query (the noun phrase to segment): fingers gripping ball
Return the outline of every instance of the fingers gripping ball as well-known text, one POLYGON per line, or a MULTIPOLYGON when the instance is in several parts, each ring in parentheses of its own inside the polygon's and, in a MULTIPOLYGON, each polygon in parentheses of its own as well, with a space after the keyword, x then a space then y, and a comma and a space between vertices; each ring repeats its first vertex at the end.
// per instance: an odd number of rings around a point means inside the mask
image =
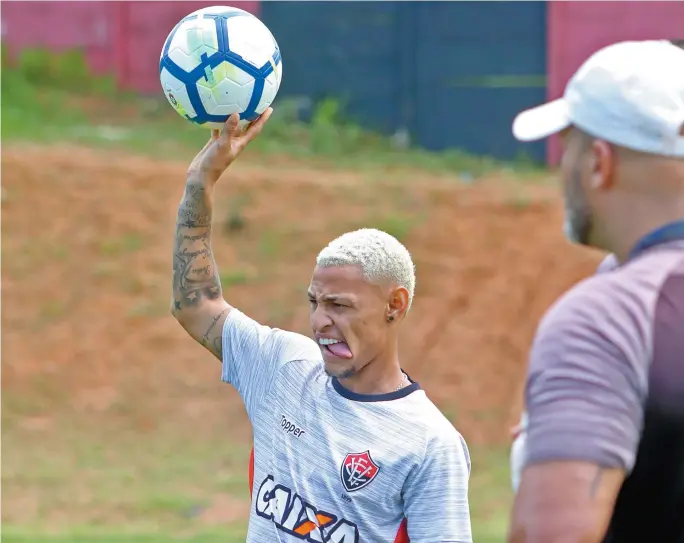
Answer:
POLYGON ((255 119, 271 105, 278 91, 282 76, 282 59, 277 43, 268 28, 258 18, 239 8, 217 6, 198 10, 183 18, 171 31, 164 44, 160 58, 160 82, 169 102, 179 114, 194 123, 214 129, 220 129, 232 113, 238 113, 244 124, 255 119))

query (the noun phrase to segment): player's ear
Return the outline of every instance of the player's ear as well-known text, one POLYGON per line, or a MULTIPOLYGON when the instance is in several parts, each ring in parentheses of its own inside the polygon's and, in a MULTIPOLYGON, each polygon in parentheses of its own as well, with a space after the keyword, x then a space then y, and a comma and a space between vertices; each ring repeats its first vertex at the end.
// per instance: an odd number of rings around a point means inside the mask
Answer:
POLYGON ((404 287, 396 287, 391 292, 387 310, 387 316, 389 321, 396 320, 408 310, 409 300, 409 295, 408 290, 404 287))

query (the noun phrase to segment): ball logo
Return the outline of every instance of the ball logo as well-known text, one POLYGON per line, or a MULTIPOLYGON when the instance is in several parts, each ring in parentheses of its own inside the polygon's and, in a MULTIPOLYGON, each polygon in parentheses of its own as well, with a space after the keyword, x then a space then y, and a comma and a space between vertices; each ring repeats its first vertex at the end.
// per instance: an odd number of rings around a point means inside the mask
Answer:
POLYGON ((344 487, 347 492, 353 492, 362 489, 372 482, 379 472, 380 468, 371 458, 369 451, 361 453, 353 453, 347 454, 343 461, 341 471, 341 479, 344 487))
POLYGON ((204 73, 205 79, 209 84, 214 85, 216 82, 212 68, 209 66, 205 66, 204 69, 204 73))
POLYGON ((178 104, 173 94, 169 92, 168 95, 170 101, 173 105, 177 107, 178 105, 178 104))

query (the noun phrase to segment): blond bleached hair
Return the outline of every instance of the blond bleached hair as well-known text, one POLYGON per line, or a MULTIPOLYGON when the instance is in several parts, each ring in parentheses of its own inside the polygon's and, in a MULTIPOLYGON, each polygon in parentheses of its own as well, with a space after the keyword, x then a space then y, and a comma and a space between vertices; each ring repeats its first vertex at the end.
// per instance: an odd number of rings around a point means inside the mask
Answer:
POLYGON ((406 247, 392 235, 377 229, 365 228, 343 234, 329 243, 317 256, 316 265, 320 267, 353 266, 358 266, 361 270, 365 279, 373 283, 392 282, 398 286, 406 288, 408 292, 408 310, 411 306, 413 299, 415 287, 415 268, 410 254, 406 247))

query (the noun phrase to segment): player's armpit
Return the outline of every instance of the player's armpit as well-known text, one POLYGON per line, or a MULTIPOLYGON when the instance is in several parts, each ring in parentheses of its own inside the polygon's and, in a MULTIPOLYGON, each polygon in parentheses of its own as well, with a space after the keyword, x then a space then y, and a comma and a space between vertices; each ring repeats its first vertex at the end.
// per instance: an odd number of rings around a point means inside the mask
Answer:
POLYGON ((625 477, 625 471, 621 469, 607 469, 590 462, 578 461, 550 461, 528 465, 523 472, 520 487, 514 503, 512 520, 507 539, 508 543, 598 543, 603 540, 611 517, 616 499, 625 477))

